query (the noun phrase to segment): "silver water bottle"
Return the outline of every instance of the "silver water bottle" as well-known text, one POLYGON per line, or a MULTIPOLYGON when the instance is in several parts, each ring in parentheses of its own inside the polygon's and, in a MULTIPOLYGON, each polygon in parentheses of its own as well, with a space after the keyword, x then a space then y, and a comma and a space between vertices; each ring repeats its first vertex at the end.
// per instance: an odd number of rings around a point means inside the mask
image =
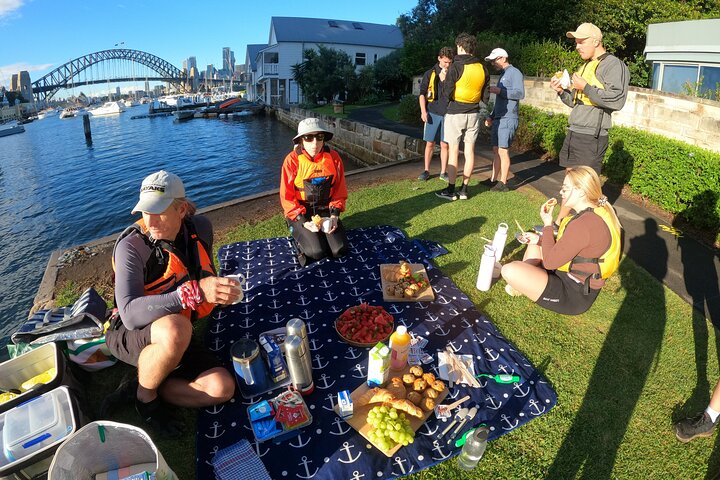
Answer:
POLYGON ((307 365, 308 371, 312 373, 312 360, 310 354, 310 348, 306 325, 304 321, 298 318, 291 318, 286 325, 286 336, 294 335, 300 337, 304 346, 305 352, 307 352, 304 358, 307 365))
POLYGON ((293 385, 296 390, 303 395, 309 395, 314 389, 314 384, 312 376, 312 371, 308 366, 309 350, 307 350, 301 338, 295 335, 287 335, 284 342, 286 361, 293 385))

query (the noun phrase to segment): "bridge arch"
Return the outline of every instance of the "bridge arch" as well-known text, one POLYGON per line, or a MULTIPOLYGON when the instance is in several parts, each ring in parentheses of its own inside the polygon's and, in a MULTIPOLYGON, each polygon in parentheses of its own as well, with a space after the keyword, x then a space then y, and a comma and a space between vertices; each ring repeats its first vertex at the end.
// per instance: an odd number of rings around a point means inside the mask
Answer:
POLYGON ((55 69, 38 80, 32 83, 33 93, 37 101, 47 101, 62 88, 67 88, 73 78, 83 71, 98 63, 113 60, 122 60, 131 61, 145 66, 158 73, 158 77, 151 79, 155 80, 166 81, 181 87, 184 81, 181 70, 165 60, 150 53, 131 49, 110 49, 88 54, 70 61, 55 69))

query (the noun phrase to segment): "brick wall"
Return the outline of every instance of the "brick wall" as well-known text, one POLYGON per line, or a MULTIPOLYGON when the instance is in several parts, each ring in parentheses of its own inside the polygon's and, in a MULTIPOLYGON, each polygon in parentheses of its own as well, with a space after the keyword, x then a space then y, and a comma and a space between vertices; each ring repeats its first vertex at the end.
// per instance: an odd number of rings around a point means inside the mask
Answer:
POLYGON ((294 106, 288 110, 280 109, 274 110, 278 119, 296 131, 299 122, 305 118, 312 117, 319 117, 334 133, 332 144, 340 150, 348 153, 367 166, 415 158, 421 158, 424 152, 425 144, 422 140, 348 120, 301 109, 294 106))

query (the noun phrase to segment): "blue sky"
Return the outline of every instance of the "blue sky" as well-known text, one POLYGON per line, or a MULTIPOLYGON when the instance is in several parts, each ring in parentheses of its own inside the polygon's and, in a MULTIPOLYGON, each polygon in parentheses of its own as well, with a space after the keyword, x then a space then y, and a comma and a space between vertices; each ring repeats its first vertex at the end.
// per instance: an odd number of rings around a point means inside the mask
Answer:
POLYGON ((97 51, 113 48, 117 44, 124 41, 124 47, 145 51, 158 56, 182 69, 182 60, 195 55, 200 68, 210 64, 222 67, 222 47, 229 47, 235 52, 236 64, 244 63, 246 45, 250 43, 263 43, 268 41, 270 18, 274 16, 290 16, 346 20, 385 24, 394 24, 399 14, 408 13, 417 4, 417 0, 365 0, 361 2, 348 2, 341 0, 316 0, 309 2, 278 0, 251 2, 246 0, 209 2, 205 1, 129 0, 112 1, 96 0, 0 0, 0 85, 9 86, 11 75, 21 70, 28 70, 33 81, 70 60, 97 51))

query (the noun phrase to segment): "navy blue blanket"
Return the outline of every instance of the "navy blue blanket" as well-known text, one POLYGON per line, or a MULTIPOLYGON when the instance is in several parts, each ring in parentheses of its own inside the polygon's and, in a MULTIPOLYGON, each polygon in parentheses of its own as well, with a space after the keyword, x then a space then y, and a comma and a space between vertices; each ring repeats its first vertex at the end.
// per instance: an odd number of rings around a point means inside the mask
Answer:
MULTIPOLYGON (((201 410, 198 420, 197 447, 197 478, 213 478, 211 459, 216 452, 244 438, 250 440, 273 479, 352 479, 395 478, 430 467, 459 453, 459 449, 446 445, 446 438, 437 439, 446 424, 432 415, 416 434, 415 442, 389 458, 370 446, 369 442, 334 414, 332 409, 338 392, 346 389, 352 391, 366 379, 368 349, 352 347, 340 340, 333 326, 334 321, 345 308, 364 302, 384 306, 397 322, 430 340, 425 352, 433 354, 436 362, 423 367, 437 373, 437 351, 449 346, 458 354, 471 354, 475 359, 476 373, 515 373, 521 377, 520 383, 505 385, 482 378, 480 389, 454 386, 444 404, 468 394, 481 408, 473 424, 486 423, 492 440, 549 411, 557 401, 556 394, 546 380, 447 277, 430 263, 430 259, 447 252, 441 245, 426 241, 409 241, 398 228, 383 226, 348 231, 351 251, 342 259, 327 259, 302 268, 297 264, 289 238, 272 238, 223 246, 219 252, 221 274, 242 273, 247 277, 246 296, 240 304, 216 311, 210 321, 206 341, 232 371, 229 346, 240 337, 258 338, 259 333, 285 325, 290 318, 299 317, 307 323, 312 353, 315 391, 305 398, 314 420, 299 436, 277 444, 272 441, 256 443, 250 429, 246 409, 249 402, 237 392, 234 399, 224 405, 201 410), (378 264, 398 262, 403 259, 425 265, 437 299, 432 303, 409 302, 387 303, 383 301, 378 264)), ((277 390, 252 401, 277 395, 277 390)))

